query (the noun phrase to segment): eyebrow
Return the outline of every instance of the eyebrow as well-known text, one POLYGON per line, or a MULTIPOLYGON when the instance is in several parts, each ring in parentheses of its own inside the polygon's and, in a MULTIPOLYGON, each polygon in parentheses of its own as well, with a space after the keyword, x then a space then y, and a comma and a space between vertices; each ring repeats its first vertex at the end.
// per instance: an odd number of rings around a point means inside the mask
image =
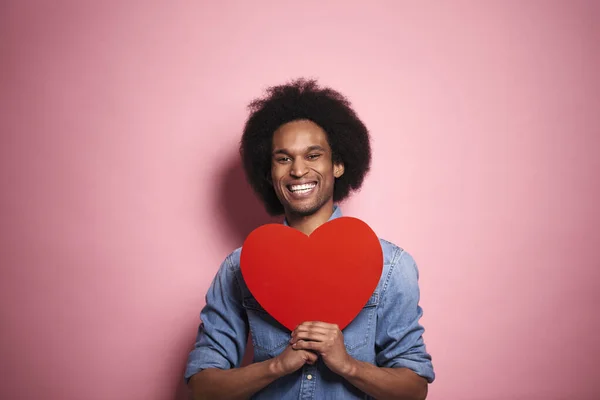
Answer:
MULTIPOLYGON (((325 152, 326 151, 322 146, 318 145, 314 145, 307 147, 304 151, 304 152, 321 151, 325 152)), ((290 151, 286 149, 275 149, 272 154, 274 155, 281 154, 286 154, 286 155, 290 154, 290 151)))

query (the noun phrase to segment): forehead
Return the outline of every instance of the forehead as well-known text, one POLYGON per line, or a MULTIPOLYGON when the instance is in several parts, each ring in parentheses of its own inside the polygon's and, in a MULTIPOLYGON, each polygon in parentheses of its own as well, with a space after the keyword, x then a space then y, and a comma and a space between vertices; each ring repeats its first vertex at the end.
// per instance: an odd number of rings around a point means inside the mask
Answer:
POLYGON ((282 125, 274 132, 273 139, 273 150, 284 149, 292 151, 301 151, 307 147, 316 146, 320 146, 327 150, 330 150, 326 133, 320 126, 313 122, 308 120, 297 120, 282 125))

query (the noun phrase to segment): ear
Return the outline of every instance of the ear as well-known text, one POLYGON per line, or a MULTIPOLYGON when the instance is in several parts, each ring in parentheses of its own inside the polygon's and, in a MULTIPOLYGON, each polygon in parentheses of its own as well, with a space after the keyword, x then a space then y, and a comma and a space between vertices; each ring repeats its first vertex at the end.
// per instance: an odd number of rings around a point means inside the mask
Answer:
POLYGON ((339 178, 343 175, 345 170, 344 165, 343 163, 337 163, 339 164, 334 164, 333 172, 335 178, 339 178))

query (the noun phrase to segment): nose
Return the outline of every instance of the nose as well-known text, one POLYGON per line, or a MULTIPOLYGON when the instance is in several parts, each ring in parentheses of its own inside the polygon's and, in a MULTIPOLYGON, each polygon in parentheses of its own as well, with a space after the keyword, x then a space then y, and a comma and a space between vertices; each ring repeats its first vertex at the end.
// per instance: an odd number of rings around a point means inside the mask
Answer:
POLYGON ((293 162, 291 166, 290 175, 295 178, 299 178, 307 174, 308 172, 308 168, 304 162, 303 158, 297 157, 293 162))

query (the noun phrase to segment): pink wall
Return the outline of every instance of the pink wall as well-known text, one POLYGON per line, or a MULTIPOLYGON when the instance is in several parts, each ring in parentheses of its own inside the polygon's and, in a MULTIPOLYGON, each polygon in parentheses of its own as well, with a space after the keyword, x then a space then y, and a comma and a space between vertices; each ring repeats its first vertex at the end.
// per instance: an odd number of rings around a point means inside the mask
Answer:
POLYGON ((426 339, 439 378, 430 388, 430 400, 597 399, 600 349, 599 286, 600 102, 600 2, 566 1, 492 2, 375 2, 255 2, 154 3, 3 1, 0 6, 0 171, 2 226, 0 238, 0 399, 184 399, 181 377, 207 287, 222 259, 265 217, 243 183, 235 151, 249 101, 265 87, 302 75, 317 77, 348 95, 373 134, 374 165, 363 191, 346 204, 344 212, 363 218, 382 236, 410 250, 420 265, 426 339))

